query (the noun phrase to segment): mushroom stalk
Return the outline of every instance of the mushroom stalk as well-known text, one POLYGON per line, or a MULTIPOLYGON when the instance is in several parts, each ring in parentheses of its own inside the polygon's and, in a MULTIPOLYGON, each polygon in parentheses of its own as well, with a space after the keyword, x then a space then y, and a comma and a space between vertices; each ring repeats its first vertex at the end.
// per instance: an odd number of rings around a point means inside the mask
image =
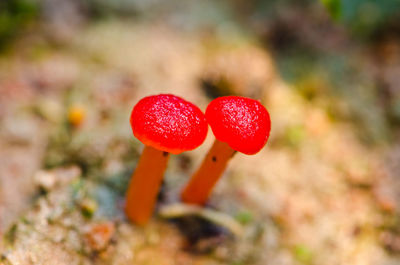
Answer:
POLYGON ((127 191, 125 213, 130 220, 140 225, 146 224, 153 212, 157 196, 169 158, 169 153, 154 148, 146 145, 140 158, 136 169, 133 174, 127 191))
POLYGON ((212 147, 209 151, 202 163, 202 164, 192 177, 187 185, 184 189, 181 195, 182 200, 187 203, 201 205, 205 204, 213 188, 220 177, 224 171, 230 158, 236 153, 227 143, 220 141, 216 139, 212 147))

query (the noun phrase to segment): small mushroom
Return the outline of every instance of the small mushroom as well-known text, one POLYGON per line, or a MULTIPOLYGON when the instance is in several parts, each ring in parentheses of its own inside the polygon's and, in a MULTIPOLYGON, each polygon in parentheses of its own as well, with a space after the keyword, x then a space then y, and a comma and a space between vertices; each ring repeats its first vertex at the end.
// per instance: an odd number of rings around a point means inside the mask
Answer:
POLYGON ((204 115, 200 109, 193 104, 176 96, 168 94, 162 94, 146 97, 140 100, 133 109, 130 120, 134 136, 140 140, 145 146, 128 188, 126 196, 126 204, 125 211, 128 218, 132 221, 141 225, 146 224, 153 211, 157 195, 169 157, 169 153, 178 154, 185 151, 194 149, 204 142, 207 132, 208 126, 204 115))
POLYGON ((187 203, 202 205, 206 202, 212 189, 224 171, 230 158, 238 151, 248 155, 254 154, 260 151, 264 146, 269 138, 270 128, 270 117, 268 112, 264 106, 258 101, 244 97, 232 96, 227 96, 214 99, 208 106, 206 112, 206 118, 211 127, 216 139, 212 147, 209 151, 200 167, 191 178, 181 195, 182 200, 187 203))

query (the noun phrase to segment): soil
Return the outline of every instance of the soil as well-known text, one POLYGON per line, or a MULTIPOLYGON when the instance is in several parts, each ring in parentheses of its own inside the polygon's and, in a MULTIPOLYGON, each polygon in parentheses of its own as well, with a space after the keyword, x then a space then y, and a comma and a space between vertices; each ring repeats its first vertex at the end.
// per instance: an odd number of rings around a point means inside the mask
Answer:
POLYGON ((75 28, 73 34, 48 36, 47 31, 39 28, 17 39, 8 53, 0 57, 0 233, 4 239, 0 244, 1 254, 0 264, 214 264, 248 264, 391 265, 400 264, 400 217, 399 144, 370 145, 360 138, 358 123, 332 116, 331 110, 323 103, 309 100, 282 77, 271 54, 252 38, 182 31, 165 24, 111 19, 75 28), (196 103, 203 111, 213 97, 229 94, 243 95, 259 99, 270 112, 272 123, 271 137, 266 147, 256 155, 248 156, 238 153, 232 159, 227 170, 214 191, 207 208, 230 218, 244 230, 240 236, 222 225, 203 218, 185 214, 171 218, 160 215, 161 209, 178 202, 179 191, 197 167, 213 141, 211 129, 204 144, 197 149, 171 158, 154 217, 146 227, 138 227, 128 222, 123 215, 124 193, 143 146, 132 135, 128 120, 132 106, 143 96, 160 93, 172 93, 196 103))

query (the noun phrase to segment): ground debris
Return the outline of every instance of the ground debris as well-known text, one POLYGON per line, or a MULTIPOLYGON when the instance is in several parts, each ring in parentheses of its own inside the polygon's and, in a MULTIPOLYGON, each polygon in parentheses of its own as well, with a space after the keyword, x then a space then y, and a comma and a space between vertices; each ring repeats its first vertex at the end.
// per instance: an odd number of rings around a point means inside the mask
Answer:
POLYGON ((85 242, 91 251, 100 251, 105 249, 110 242, 115 232, 115 227, 114 223, 110 222, 101 222, 103 223, 91 224, 90 224, 83 228, 83 232, 85 236, 85 242))
POLYGON ((180 203, 165 206, 160 209, 159 215, 164 218, 171 219, 179 218, 187 216, 196 216, 204 219, 210 222, 220 226, 226 229, 230 232, 236 236, 243 236, 244 230, 240 223, 239 223, 233 218, 228 215, 228 214, 207 208, 191 205, 180 203))

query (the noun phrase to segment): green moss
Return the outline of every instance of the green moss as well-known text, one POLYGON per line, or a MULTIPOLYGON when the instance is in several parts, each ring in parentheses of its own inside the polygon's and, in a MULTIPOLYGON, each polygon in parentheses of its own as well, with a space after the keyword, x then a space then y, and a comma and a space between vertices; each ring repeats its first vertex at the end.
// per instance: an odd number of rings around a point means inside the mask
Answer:
POLYGON ((332 17, 334 19, 338 19, 341 15, 342 8, 342 4, 341 0, 320 0, 322 3, 326 8, 332 17))
POLYGON ((247 211, 242 211, 238 213, 237 213, 235 217, 236 220, 242 224, 246 225, 247 224, 251 223, 253 220, 254 219, 253 214, 247 211))
POLYGON ((295 246, 294 245, 293 252, 295 259, 303 264, 312 264, 313 255, 311 250, 307 246, 300 244, 299 244, 295 246))
POLYGON ((18 226, 17 224, 13 224, 9 230, 5 233, 4 238, 6 244, 13 245, 15 243, 17 231, 18 231, 18 226))
POLYGON ((19 32, 24 25, 30 21, 37 15, 38 11, 38 4, 35 2, 27 0, 2 0, 0 3, 0 48, 3 48, 8 42, 13 37, 19 32))
POLYGON ((303 126, 297 125, 299 126, 294 126, 287 128, 284 138, 285 138, 285 143, 289 146, 295 148, 299 147, 305 136, 305 132, 303 126))

